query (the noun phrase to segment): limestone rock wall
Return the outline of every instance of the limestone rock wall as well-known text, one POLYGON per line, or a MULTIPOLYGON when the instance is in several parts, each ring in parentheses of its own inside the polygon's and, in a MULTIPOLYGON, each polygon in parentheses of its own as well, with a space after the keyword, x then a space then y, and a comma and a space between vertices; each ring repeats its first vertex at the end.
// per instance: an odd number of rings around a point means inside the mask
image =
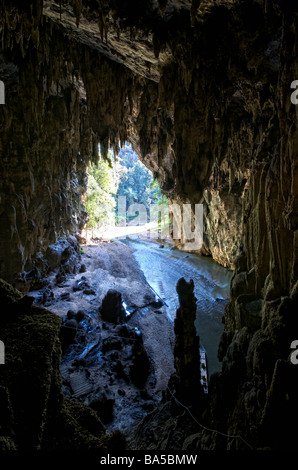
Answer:
MULTIPOLYGON (((79 117, 84 111, 79 90, 74 81, 69 79, 70 73, 63 61, 59 62, 59 51, 44 39, 50 35, 50 28, 45 24, 43 30, 38 30, 38 25, 34 25, 36 18, 24 15, 18 24, 17 16, 13 17, 15 12, 11 11, 7 18, 13 22, 7 24, 3 31, 4 51, 1 67, 8 72, 5 78, 6 104, 1 107, 1 141, 0 145, 1 189, 0 213, 1 225, 1 240, 0 244, 1 274, 11 281, 16 274, 33 268, 33 258, 36 253, 45 251, 48 244, 55 242, 58 237, 76 231, 78 226, 82 226, 83 216, 80 205, 80 194, 85 186, 84 177, 84 164, 79 154, 80 134, 80 122, 79 117), (36 28, 40 35, 35 39, 29 27, 36 28), (56 50, 55 54, 51 53, 51 47, 56 50)), ((52 39, 58 46, 61 38, 56 37, 52 39)))
POLYGON ((281 64, 276 93, 276 108, 275 112, 278 117, 278 127, 266 138, 266 148, 272 148, 267 158, 257 159, 250 174, 243 203, 243 249, 236 261, 236 270, 231 283, 231 299, 224 316, 226 333, 222 341, 221 357, 224 363, 220 380, 238 383, 237 403, 233 402, 228 413, 229 431, 250 428, 251 432, 246 432, 252 442, 275 448, 293 448, 293 429, 291 425, 291 413, 297 413, 297 403, 295 397, 297 390, 297 371, 289 359, 291 342, 297 335, 297 299, 296 295, 297 283, 297 251, 296 247, 297 217, 296 205, 297 185, 297 109, 291 103, 289 85, 298 72, 294 57, 297 40, 294 24, 295 14, 291 11, 283 11, 283 16, 281 51, 281 64), (245 420, 245 426, 235 425, 240 414, 245 420))
POLYGON ((48 246, 61 238, 77 232, 83 227, 86 218, 81 201, 86 188, 86 168, 89 161, 97 158, 99 142, 105 153, 110 145, 118 149, 120 143, 127 139, 127 120, 128 98, 132 84, 132 77, 119 65, 108 61, 82 44, 76 45, 61 28, 57 27, 37 9, 24 6, 23 10, 11 7, 6 10, 6 21, 3 25, 2 34, 3 53, 0 68, 5 85, 6 103, 0 110, 1 129, 0 160, 1 181, 0 186, 0 273, 7 281, 14 282, 21 272, 33 270, 41 254, 45 254, 48 246))
MULTIPOLYGON (((136 10, 130 1, 126 12, 122 2, 114 0, 112 9, 107 1, 98 8, 92 2, 45 2, 43 11, 38 1, 16 6, 10 2, 3 3, 1 73, 7 84, 7 104, 0 109, 1 139, 0 217, 1 221, 0 247, 1 275, 8 279, 33 265, 35 255, 61 236, 77 230, 84 221, 79 201, 85 185, 84 169, 89 159, 95 158, 98 142, 105 152, 110 145, 117 150, 120 143, 129 140, 146 165, 152 169, 164 192, 173 201, 196 203, 205 202, 205 252, 235 271, 231 286, 231 299, 224 316, 225 330, 219 352, 223 364, 221 373, 212 379, 209 415, 210 423, 232 434, 240 433, 256 447, 280 448, 294 446, 289 422, 297 408, 297 371, 289 359, 290 345, 297 332, 297 108, 290 101, 290 83, 297 78, 297 8, 292 2, 247 0, 139 2, 136 10)), ((231 448, 241 447, 239 442, 232 439, 220 445, 231 448)))
POLYGON ((58 450, 102 450, 120 446, 123 450, 126 444, 122 434, 107 435, 104 427, 94 410, 83 405, 64 398, 62 392, 62 382, 60 368, 61 351, 60 334, 60 325, 61 321, 58 316, 42 308, 33 305, 33 299, 23 294, 1 279, 0 284, 1 318, 0 317, 1 338, 5 345, 5 364, 1 364, 0 394, 1 398, 0 447, 1 451, 27 451, 45 450, 49 451, 58 450))

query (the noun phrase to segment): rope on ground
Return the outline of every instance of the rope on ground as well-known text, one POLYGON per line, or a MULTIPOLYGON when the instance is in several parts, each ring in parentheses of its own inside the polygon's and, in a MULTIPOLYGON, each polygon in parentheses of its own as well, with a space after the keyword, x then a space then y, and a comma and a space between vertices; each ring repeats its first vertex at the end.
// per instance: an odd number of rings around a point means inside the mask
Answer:
MULTIPOLYGON (((252 450, 254 450, 252 446, 240 435, 235 435, 227 434, 217 430, 209 428, 200 423, 193 415, 188 407, 179 401, 175 396, 168 386, 167 385, 167 389, 172 396, 176 402, 178 404, 186 410, 197 425, 207 431, 216 433, 225 437, 230 438, 240 439, 252 450)), ((160 369, 163 374, 167 377, 168 375, 161 369, 160 369)))

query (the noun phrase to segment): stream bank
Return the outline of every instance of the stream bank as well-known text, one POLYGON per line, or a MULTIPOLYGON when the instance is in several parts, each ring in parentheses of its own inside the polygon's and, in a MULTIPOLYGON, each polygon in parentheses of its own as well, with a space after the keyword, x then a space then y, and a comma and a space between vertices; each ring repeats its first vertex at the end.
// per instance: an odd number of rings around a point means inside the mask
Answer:
POLYGON ((159 403, 171 375, 174 371, 173 348, 174 335, 173 326, 169 320, 162 304, 153 292, 133 255, 134 249, 119 243, 110 241, 83 246, 81 250, 81 264, 78 268, 62 277, 60 268, 49 275, 43 288, 29 293, 35 298, 35 303, 44 306, 62 319, 60 338, 62 343, 61 373, 63 382, 62 390, 65 397, 86 404, 95 410, 109 433, 116 429, 121 431, 143 417, 159 403), (126 310, 126 319, 117 323, 103 319, 100 309, 107 293, 111 289, 121 294, 121 298, 126 310))
POLYGON ((50 248, 47 261, 49 265, 57 267, 43 281, 42 288, 29 293, 35 297, 35 303, 45 307, 60 317, 62 321, 60 336, 62 347, 61 373, 63 382, 63 393, 66 398, 86 404, 95 410, 109 433, 116 429, 124 431, 145 416, 159 404, 170 378, 175 371, 173 351, 174 343, 174 321, 179 303, 175 285, 181 277, 194 280, 197 311, 196 329, 201 342, 207 350, 209 375, 219 370, 220 364, 217 358, 217 351, 220 337, 223 330, 222 316, 229 294, 230 272, 208 259, 176 250, 172 244, 147 241, 138 236, 118 240, 99 240, 80 245, 75 254, 67 245, 56 244, 50 248), (109 318, 104 315, 103 304, 112 289, 112 301, 107 310, 113 312, 109 318), (60 252, 67 253, 66 261, 57 265, 57 260, 63 260, 65 255, 57 256, 60 252))

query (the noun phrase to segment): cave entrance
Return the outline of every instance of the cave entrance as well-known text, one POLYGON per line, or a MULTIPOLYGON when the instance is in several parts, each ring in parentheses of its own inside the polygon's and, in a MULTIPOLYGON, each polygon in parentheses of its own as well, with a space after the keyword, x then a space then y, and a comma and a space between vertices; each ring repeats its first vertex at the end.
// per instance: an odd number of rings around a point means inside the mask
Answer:
MULTIPOLYGON (((89 168, 89 183, 85 201, 85 206, 90 216, 85 228, 88 242, 96 243, 101 240, 116 240, 133 249, 133 256, 136 260, 141 271, 140 276, 144 276, 150 287, 156 295, 156 301, 162 303, 161 311, 173 322, 179 305, 176 287, 178 281, 182 276, 188 281, 192 279, 195 285, 195 294, 197 301, 197 312, 196 327, 202 343, 207 350, 210 373, 218 371, 221 366, 217 357, 218 345, 223 330, 222 315, 229 296, 231 273, 211 259, 206 257, 176 249, 172 239, 164 237, 164 226, 170 225, 170 220, 163 216, 161 208, 169 208, 170 204, 166 197, 162 195, 161 191, 151 172, 141 162, 129 143, 125 143, 115 160, 111 150, 108 154, 108 161, 100 157, 98 165, 92 164, 89 168), (158 218, 151 220, 150 215, 158 213, 158 218)), ((115 273, 120 276, 126 275, 124 266, 123 273, 115 273)))
POLYGON ((93 408, 109 431, 127 429, 157 406, 174 370, 173 344, 175 340, 173 325, 178 306, 176 287, 178 280, 183 277, 188 281, 193 278, 197 303, 197 329, 200 340, 207 352, 209 373, 219 370, 216 357, 219 339, 222 329, 221 319, 228 292, 229 281, 225 276, 226 270, 209 259, 174 249, 173 241, 166 242, 162 238, 143 240, 138 231, 146 231, 150 213, 150 204, 160 206, 167 203, 149 170, 141 164, 136 154, 127 143, 115 160, 111 151, 108 155, 109 159, 99 158, 98 163, 90 165, 88 187, 84 202, 89 214, 89 219, 84 229, 89 239, 84 243, 83 237, 79 237, 80 247, 72 239, 52 246, 48 257, 53 263, 58 260, 58 270, 51 273, 42 292, 36 292, 37 301, 59 315, 62 320, 60 335, 62 349, 61 370, 64 397, 86 404, 93 408), (122 221, 118 197, 125 197, 125 215, 122 221), (107 230, 120 227, 128 231, 122 237, 107 230), (140 204, 144 206, 146 216, 143 221, 139 217, 140 204))
POLYGON ((84 197, 84 204, 88 215, 88 219, 85 225, 85 231, 86 239, 112 239, 131 237, 159 238, 160 235, 169 236, 170 217, 169 212, 169 203, 166 196, 162 194, 157 180, 153 177, 152 173, 140 160, 138 156, 129 143, 125 143, 115 159, 111 149, 108 153, 108 159, 103 159, 99 150, 99 162, 91 163, 88 169, 88 182, 87 191, 84 197))

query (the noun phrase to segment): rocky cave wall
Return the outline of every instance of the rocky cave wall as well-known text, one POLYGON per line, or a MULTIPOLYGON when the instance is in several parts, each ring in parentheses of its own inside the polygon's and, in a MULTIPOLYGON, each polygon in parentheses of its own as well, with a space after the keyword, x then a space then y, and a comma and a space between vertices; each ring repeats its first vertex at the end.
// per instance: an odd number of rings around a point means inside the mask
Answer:
POLYGON ((120 143, 129 139, 145 164, 153 171, 163 190, 175 204, 205 202, 205 238, 202 253, 210 255, 218 262, 230 268, 234 267, 233 260, 240 246, 242 203, 245 183, 251 170, 252 154, 262 152, 255 144, 261 138, 258 133, 269 132, 276 115, 274 108, 274 88, 277 84, 278 48, 280 37, 279 22, 271 10, 266 17, 256 2, 248 11, 245 3, 232 7, 228 1, 216 6, 208 2, 192 16, 186 2, 170 2, 163 17, 154 2, 141 16, 129 17, 115 7, 105 26, 105 40, 101 40, 103 32, 98 12, 88 4, 82 9, 79 21, 68 2, 44 2, 42 15, 39 1, 22 7, 8 3, 10 8, 5 9, 6 21, 2 30, 4 56, 1 70, 6 86, 6 99, 9 105, 2 108, 3 141, 2 145, 3 185, 1 201, 3 239, 7 240, 1 248, 2 276, 11 280, 18 273, 32 269, 32 258, 55 239, 82 226, 85 216, 80 210, 80 197, 85 188, 85 167, 96 151, 99 142, 105 152, 112 145, 117 153, 120 143), (258 120, 262 120, 262 132, 258 120))
MULTIPOLYGON (((117 150, 120 142, 130 141, 146 165, 152 169, 164 192, 175 202, 205 203, 205 235, 203 254, 210 254, 221 264, 235 269, 231 287, 231 299, 224 316, 225 328, 219 352, 223 364, 221 373, 211 380, 209 421, 232 434, 241 433, 257 447, 291 447, 290 417, 296 411, 297 373, 289 358, 291 341, 295 338, 297 327, 297 110, 290 100, 290 83, 297 78, 297 8, 289 1, 195 1, 141 2, 134 12, 133 2, 102 2, 100 8, 88 2, 56 2, 42 2, 3 2, 1 74, 6 85, 6 105, 0 108, 1 132, 1 231, 0 244, 1 276, 11 282, 16 275, 37 266, 48 245, 61 236, 77 232, 84 220, 80 200, 85 188, 85 168, 89 159, 95 158, 98 142, 105 151, 111 145, 117 150)), ((228 445, 232 448, 239 445, 232 440, 228 445)))

